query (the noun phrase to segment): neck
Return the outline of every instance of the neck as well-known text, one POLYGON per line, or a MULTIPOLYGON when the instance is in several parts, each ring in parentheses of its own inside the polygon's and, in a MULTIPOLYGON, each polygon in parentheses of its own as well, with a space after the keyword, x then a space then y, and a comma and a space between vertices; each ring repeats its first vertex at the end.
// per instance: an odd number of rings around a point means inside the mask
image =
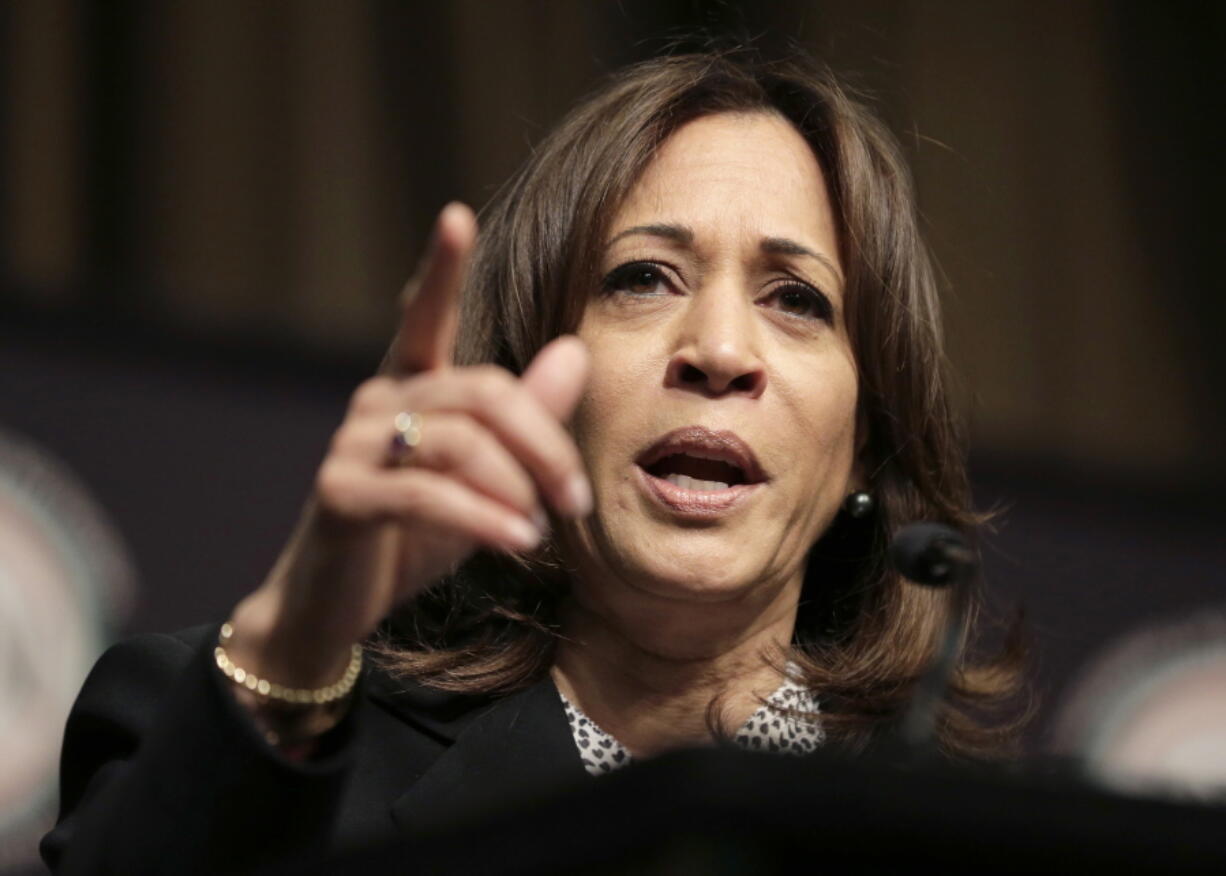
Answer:
POLYGON ((561 692, 638 758, 673 748, 713 743, 712 719, 722 733, 732 734, 782 682, 780 670, 794 628, 800 580, 771 593, 757 592, 723 602, 696 602, 666 598, 626 588, 602 598, 578 584, 562 610, 562 636, 552 675, 561 692), (718 711, 710 713, 710 705, 718 699, 718 711))

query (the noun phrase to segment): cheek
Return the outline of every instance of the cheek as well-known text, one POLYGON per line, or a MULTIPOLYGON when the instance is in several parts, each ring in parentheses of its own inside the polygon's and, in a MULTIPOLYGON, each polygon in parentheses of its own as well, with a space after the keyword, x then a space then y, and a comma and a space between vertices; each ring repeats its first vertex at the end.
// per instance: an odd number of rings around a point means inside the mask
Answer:
POLYGON ((831 399, 826 415, 825 451, 832 463, 840 469, 850 468, 854 461, 856 441, 857 401, 857 394, 854 380, 835 398, 831 399))
POLYGON ((589 377, 571 420, 571 428, 580 451, 590 470, 594 452, 593 442, 601 437, 603 430, 597 427, 602 421, 610 398, 615 397, 606 385, 609 377, 607 347, 600 333, 592 331, 589 317, 586 313, 575 333, 584 343, 587 348, 589 363, 589 377))
POLYGON ((612 455, 609 450, 619 443, 618 434, 619 428, 625 421, 623 410, 629 387, 601 361, 599 356, 593 354, 591 375, 572 419, 572 428, 576 443, 589 473, 598 475, 600 461, 608 461, 612 455))
POLYGON ((614 332, 593 330, 586 319, 576 333, 587 345, 590 364, 589 378, 572 420, 572 429, 581 453, 591 471, 601 462, 620 455, 609 452, 630 440, 629 436, 639 434, 636 428, 646 421, 651 407, 643 398, 652 385, 653 367, 645 349, 647 344, 614 332))
POLYGON ((822 503, 832 501, 832 497, 841 499, 844 482, 851 474, 854 467, 856 447, 858 386, 854 370, 841 361, 837 366, 814 369, 815 378, 802 388, 793 384, 788 406, 794 416, 802 446, 810 448, 807 480, 811 483, 828 484, 830 489, 815 490, 815 501, 822 503))

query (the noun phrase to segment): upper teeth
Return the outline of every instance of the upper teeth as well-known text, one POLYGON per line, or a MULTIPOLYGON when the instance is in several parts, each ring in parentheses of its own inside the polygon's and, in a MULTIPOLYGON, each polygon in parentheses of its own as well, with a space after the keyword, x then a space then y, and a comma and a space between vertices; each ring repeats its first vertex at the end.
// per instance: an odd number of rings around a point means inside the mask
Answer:
POLYGON ((729 484, 721 482, 697 479, 681 474, 668 474, 665 479, 671 483, 683 489, 703 491, 711 491, 729 489, 729 484))

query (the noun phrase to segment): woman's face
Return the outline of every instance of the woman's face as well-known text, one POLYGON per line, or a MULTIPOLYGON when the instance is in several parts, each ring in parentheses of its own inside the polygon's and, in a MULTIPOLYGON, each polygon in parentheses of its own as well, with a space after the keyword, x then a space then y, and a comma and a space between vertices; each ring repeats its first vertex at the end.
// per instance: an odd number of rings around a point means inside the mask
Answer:
POLYGON ((685 124, 665 143, 613 218, 603 258, 604 281, 587 303, 578 332, 590 350, 593 371, 575 418, 575 435, 592 479, 596 510, 569 545, 582 584, 603 580, 660 598, 713 602, 741 598, 754 588, 800 588, 807 551, 832 520, 855 480, 857 373, 847 334, 835 220, 819 165, 804 139, 780 116, 756 113, 713 115, 685 124))

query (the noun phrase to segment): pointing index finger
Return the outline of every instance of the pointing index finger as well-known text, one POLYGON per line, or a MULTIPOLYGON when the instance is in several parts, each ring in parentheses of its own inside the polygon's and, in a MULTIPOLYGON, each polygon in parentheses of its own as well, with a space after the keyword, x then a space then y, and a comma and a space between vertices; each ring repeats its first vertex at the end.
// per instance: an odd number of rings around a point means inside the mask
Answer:
POLYGON ((395 348, 395 363, 401 373, 410 374, 451 365, 457 329, 460 292, 470 255, 476 240, 476 219, 470 208, 456 201, 444 206, 436 221, 431 243, 416 276, 406 285, 404 310, 395 348))

